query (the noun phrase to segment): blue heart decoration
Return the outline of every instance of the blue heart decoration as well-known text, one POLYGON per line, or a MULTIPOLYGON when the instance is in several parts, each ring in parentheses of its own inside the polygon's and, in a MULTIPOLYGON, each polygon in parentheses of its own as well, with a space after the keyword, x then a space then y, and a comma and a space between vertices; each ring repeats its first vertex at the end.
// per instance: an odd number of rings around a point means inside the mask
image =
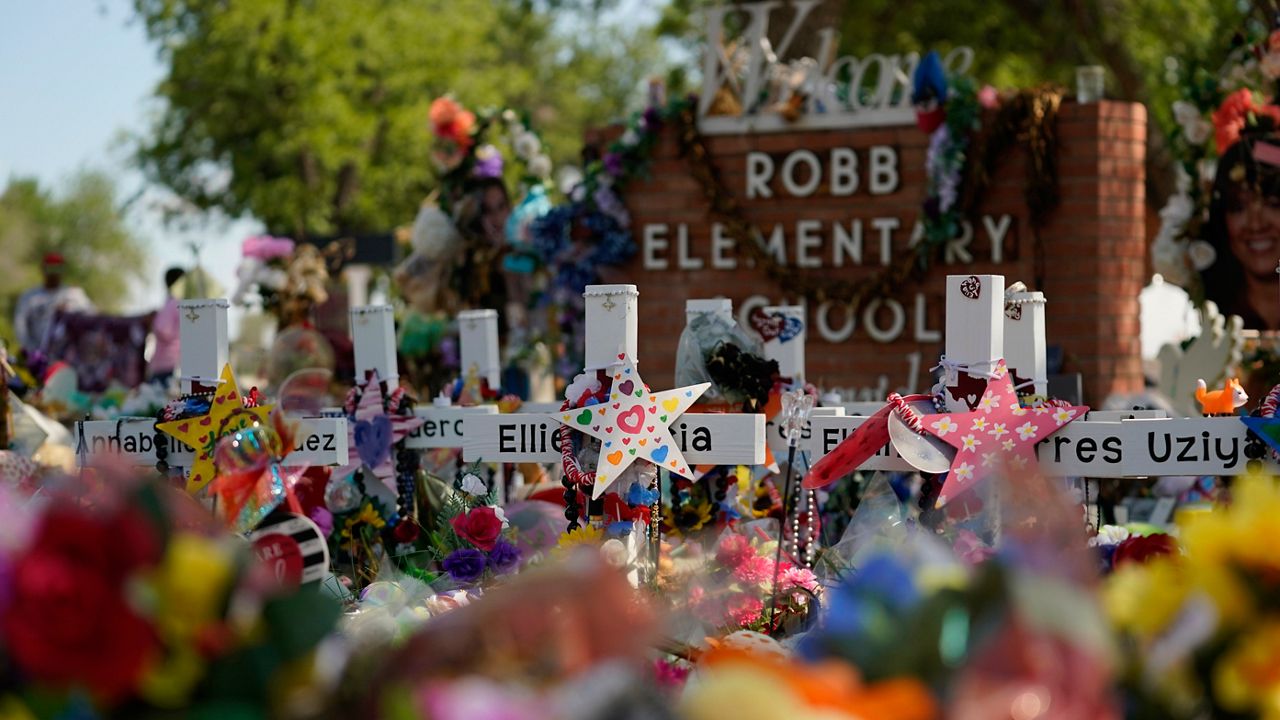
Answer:
POLYGON ((651 451, 651 457, 655 462, 660 463, 665 461, 669 452, 669 446, 661 446, 651 451))
POLYGON ((354 438, 358 455, 363 463, 370 468, 378 467, 389 458, 391 446, 392 429, 390 419, 385 415, 379 415, 370 420, 357 420, 354 432, 354 438))
POLYGON ((803 322, 798 318, 787 316, 778 337, 780 342, 784 343, 798 336, 803 330, 803 322))

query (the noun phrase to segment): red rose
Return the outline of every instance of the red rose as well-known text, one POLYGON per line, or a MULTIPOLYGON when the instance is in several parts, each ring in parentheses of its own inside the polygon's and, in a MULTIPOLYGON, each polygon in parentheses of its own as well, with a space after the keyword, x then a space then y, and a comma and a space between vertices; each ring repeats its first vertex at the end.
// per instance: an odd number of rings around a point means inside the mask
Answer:
POLYGON ((1280 109, 1273 105, 1256 105, 1251 91, 1245 87, 1226 97, 1220 107, 1212 113, 1212 118, 1215 129, 1215 141, 1219 153, 1224 154, 1239 138, 1241 131, 1245 129, 1250 113, 1257 119, 1265 115, 1280 125, 1280 109))
POLYGON ((1126 563, 1131 562, 1141 564, 1154 557, 1177 554, 1178 550, 1177 542, 1173 537, 1167 534, 1159 533, 1145 536, 1132 536, 1122 542, 1117 546, 1113 556, 1113 566, 1117 568, 1126 563))
POLYGON ((456 534, 476 547, 487 552, 493 549, 502 531, 502 522, 492 507, 485 506, 474 508, 467 513, 455 516, 450 522, 452 527, 456 534))
POLYGON ((29 549, 14 562, 10 598, 0 619, 0 633, 11 657, 24 675, 35 682, 59 688, 85 687, 106 703, 118 700, 129 694, 159 645, 151 627, 127 605, 125 582, 134 569, 157 562, 160 549, 152 532, 138 516, 123 514, 113 518, 98 518, 71 507, 53 507, 47 512, 29 549))

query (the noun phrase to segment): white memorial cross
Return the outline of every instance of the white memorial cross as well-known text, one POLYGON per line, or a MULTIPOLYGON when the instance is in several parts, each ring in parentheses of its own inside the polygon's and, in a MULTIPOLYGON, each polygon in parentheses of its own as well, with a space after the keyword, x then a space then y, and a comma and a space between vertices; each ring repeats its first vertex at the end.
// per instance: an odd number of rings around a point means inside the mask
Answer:
MULTIPOLYGON (((519 413, 500 415, 471 415, 464 419, 463 459, 468 461, 553 463, 562 460, 558 413, 519 413)), ((670 424, 671 433, 689 465, 759 465, 765 460, 765 422, 762 414, 685 413, 670 424)), ((610 369, 619 362, 619 355, 636 362, 638 334, 638 293, 634 285, 594 285, 585 290, 586 323, 585 371, 610 369)))
MULTIPOLYGON (((349 312, 355 360, 356 379, 362 381, 368 371, 376 370, 379 378, 388 380, 389 387, 394 387, 398 381, 398 365, 396 355, 396 339, 393 308, 389 305, 352 307, 349 312)), ((459 448, 463 443, 463 418, 473 415, 497 415, 497 406, 488 405, 469 407, 433 404, 415 408, 415 415, 424 418, 424 423, 405 437, 405 447, 415 449, 459 448)), ((476 343, 466 341, 477 339, 492 343, 493 357, 497 357, 496 313, 494 313, 492 339, 485 332, 478 338, 464 337, 464 352, 469 346, 476 355, 483 357, 489 352, 486 347, 475 348, 476 343)), ((342 415, 342 410, 334 409, 325 413, 342 415)))
MULTIPOLYGON (((1169 418, 1159 410, 1091 411, 1038 444, 1039 470, 1050 477, 1133 478, 1173 475, 1244 475, 1249 463, 1243 451, 1248 439, 1247 427, 1237 417, 1169 418)), ((946 350, 972 364, 983 365, 994 356, 983 357, 981 353, 1001 346, 1010 356, 1035 358, 1035 351, 1044 347, 1043 322, 1034 323, 1028 332, 1004 336, 1007 319, 1000 317, 1004 306, 1003 277, 977 276, 983 287, 999 287, 1002 292, 990 294, 990 302, 977 307, 970 296, 953 303, 953 292, 959 295, 966 276, 948 277, 946 350), (957 334, 964 339, 951 340, 957 334), (998 279, 988 285, 988 278, 998 279)), ((813 417, 811 435, 801 441, 815 464, 867 419, 862 416, 833 417, 813 417)), ((900 457, 890 442, 859 469, 910 472, 916 470, 900 457)), ((1267 453, 1262 466, 1271 473, 1280 470, 1267 453)), ((1042 319, 1043 301, 1029 304, 1033 310, 1038 306, 1042 319)), ((1023 319, 1028 318, 1028 308, 1024 304, 1023 319)))
MULTIPOLYGON (((157 461, 156 442, 164 443, 167 450, 166 462, 172 467, 190 467, 194 459, 194 449, 156 430, 156 418, 124 418, 117 420, 77 422, 76 432, 78 437, 77 460, 81 466, 94 466, 114 455, 140 466, 154 465, 157 461)), ((180 327, 180 357, 183 375, 181 381, 183 392, 188 393, 215 388, 229 356, 227 322, 228 301, 224 299, 201 299, 179 301, 180 327)), ((344 419, 307 417, 298 419, 301 425, 298 443, 282 463, 289 466, 344 465, 348 460, 347 431, 344 419)))

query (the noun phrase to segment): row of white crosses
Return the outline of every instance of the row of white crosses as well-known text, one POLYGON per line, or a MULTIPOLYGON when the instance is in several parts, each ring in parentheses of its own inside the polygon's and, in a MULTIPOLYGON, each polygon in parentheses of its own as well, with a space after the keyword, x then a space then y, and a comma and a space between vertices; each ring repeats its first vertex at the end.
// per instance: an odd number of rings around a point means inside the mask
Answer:
MULTIPOLYGON (((1049 476, 1109 478, 1144 477, 1175 475, 1238 475, 1246 472, 1248 463, 1244 453, 1248 430, 1237 417, 1169 418, 1161 411, 1091 411, 1083 419, 1071 422, 1037 446, 1040 471, 1049 476)), ((969 367, 974 380, 982 379, 1002 356, 1014 375, 1033 381, 1036 393, 1042 395, 1047 384, 1044 327, 1045 303, 1042 293, 1024 293, 1005 298, 1003 275, 947 277, 945 354, 953 371, 946 384, 954 387, 969 367), (972 298, 972 280, 987 290, 972 298)), ((815 462, 832 450, 867 418, 856 416, 816 416, 812 421, 812 433, 801 442, 815 462)), ((889 444, 861 467, 865 470, 914 471, 889 444)), ((950 412, 967 410, 963 397, 948 392, 946 400, 950 412)))
MULTIPOLYGON (((534 412, 498 415, 467 415, 463 425, 463 457, 466 461, 555 463, 562 459, 559 428, 562 414, 534 412)), ((765 416, 757 414, 685 413, 668 421, 672 437, 688 465, 757 465, 765 462, 765 416)), ((638 293, 634 285, 595 285, 585 290, 585 371, 613 369, 627 363, 638 365, 638 293)))

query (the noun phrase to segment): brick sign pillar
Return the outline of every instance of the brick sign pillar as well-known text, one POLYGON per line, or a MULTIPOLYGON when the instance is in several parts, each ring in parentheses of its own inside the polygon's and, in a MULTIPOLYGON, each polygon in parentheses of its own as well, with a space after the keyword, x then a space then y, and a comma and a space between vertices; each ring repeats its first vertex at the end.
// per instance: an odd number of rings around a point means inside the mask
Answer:
MULTIPOLYGON (((895 388, 922 392, 930 385, 928 370, 941 354, 946 274, 1004 274, 1008 283, 1019 280, 1047 295, 1048 343, 1064 349, 1064 371, 1082 373, 1086 402, 1099 405, 1109 394, 1141 391, 1138 291, 1146 284, 1144 213, 1145 109, 1139 105, 1109 101, 1091 105, 1063 104, 1057 121, 1060 204, 1036 235, 1024 197, 1028 155, 1019 145, 991 169, 992 181, 971 222, 972 233, 918 283, 901 287, 851 318, 846 306, 806 302, 794 289, 768 281, 713 224, 704 195, 668 131, 657 145, 649 179, 628 185, 624 194, 638 251, 633 261, 609 276, 611 282, 635 283, 646 300, 638 332, 646 379, 664 387, 672 382, 677 341, 687 298, 728 297, 740 314, 765 305, 807 305, 807 379, 823 388, 840 390, 847 400, 880 400, 895 388), (1036 287, 1038 241, 1042 254, 1043 287, 1036 287)), ((913 126, 900 127, 726 134, 707 137, 714 165, 750 220, 781 255, 791 272, 853 279, 869 277, 908 251, 924 195, 928 137, 913 126), (808 173, 816 166, 822 176, 814 183, 808 173)))

